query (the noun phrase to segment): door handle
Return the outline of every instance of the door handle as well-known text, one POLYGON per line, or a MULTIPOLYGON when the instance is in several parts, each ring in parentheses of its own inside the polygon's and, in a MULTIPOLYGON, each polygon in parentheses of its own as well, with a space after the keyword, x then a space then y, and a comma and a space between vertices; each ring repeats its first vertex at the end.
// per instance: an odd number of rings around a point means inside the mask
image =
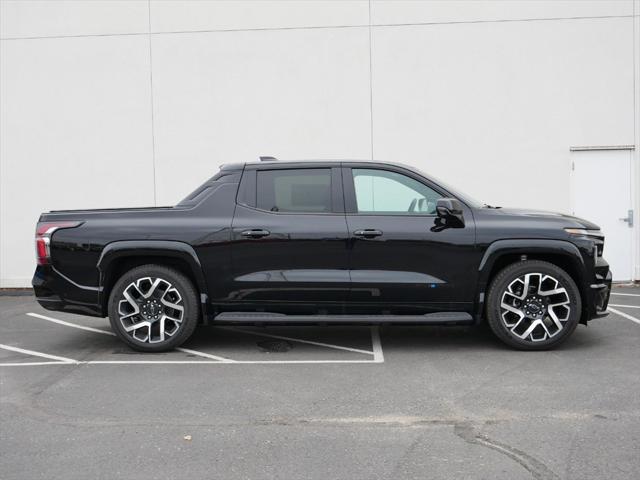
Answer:
POLYGON ((270 233, 268 230, 260 229, 252 229, 248 230, 245 230, 241 232, 242 237, 255 238, 261 238, 270 235, 270 233))
POLYGON ((354 236, 364 238, 372 238, 380 236, 384 235, 383 234, 383 232, 379 230, 373 229, 365 229, 361 230, 357 230, 354 232, 354 236))
POLYGON ((628 223, 629 227, 633 227, 633 210, 629 209, 628 212, 627 217, 620 218, 619 220, 623 221, 627 223, 628 223))

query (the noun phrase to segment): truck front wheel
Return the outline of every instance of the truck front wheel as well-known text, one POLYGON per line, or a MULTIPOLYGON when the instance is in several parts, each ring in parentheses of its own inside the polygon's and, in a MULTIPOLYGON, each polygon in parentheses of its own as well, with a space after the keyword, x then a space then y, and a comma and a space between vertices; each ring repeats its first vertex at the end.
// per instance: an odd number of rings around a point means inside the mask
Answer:
POLYGON ((489 326, 496 336, 509 346, 522 350, 544 350, 554 348, 568 338, 575 329, 581 316, 581 298, 575 282, 564 270, 548 262, 536 260, 527 260, 507 266, 494 277, 488 291, 487 306, 486 310, 489 326))
POLYGON ((191 336, 195 329, 198 319, 198 295, 190 280, 177 270, 160 265, 149 264, 134 268, 123 275, 115 284, 110 294, 108 306, 109 317, 112 328, 119 338, 135 350, 145 352, 159 352, 171 350, 179 346, 191 336))

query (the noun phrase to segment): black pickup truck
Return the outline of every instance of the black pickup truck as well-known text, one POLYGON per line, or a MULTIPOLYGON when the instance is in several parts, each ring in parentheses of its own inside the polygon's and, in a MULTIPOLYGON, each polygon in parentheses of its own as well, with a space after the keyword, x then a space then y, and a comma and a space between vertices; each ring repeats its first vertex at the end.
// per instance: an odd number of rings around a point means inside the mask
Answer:
POLYGON ((192 335, 197 323, 237 323, 266 324, 387 323, 453 325, 478 324, 485 318, 495 335, 510 346, 525 350, 549 349, 565 341, 579 324, 606 314, 611 285, 609 266, 603 257, 604 238, 596 224, 561 214, 497 208, 474 201, 408 166, 364 161, 318 161, 280 162, 266 156, 262 161, 227 165, 174 207, 60 211, 41 214, 36 232, 37 267, 33 279, 34 292, 43 308, 109 318, 116 334, 135 350, 156 352, 176 348, 192 335))

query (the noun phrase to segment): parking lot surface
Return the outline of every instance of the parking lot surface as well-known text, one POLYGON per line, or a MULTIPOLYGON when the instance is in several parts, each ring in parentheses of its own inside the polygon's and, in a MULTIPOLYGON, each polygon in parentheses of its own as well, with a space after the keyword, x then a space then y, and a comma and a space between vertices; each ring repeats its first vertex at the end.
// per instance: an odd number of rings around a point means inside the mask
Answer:
POLYGON ((640 475, 640 288, 617 287, 611 301, 611 315, 580 327, 562 347, 550 352, 520 352, 507 349, 484 328, 385 327, 201 327, 181 350, 163 354, 140 354, 130 350, 112 335, 107 320, 42 310, 31 296, 0 296, 0 479, 170 479, 466 479, 630 479, 640 475))

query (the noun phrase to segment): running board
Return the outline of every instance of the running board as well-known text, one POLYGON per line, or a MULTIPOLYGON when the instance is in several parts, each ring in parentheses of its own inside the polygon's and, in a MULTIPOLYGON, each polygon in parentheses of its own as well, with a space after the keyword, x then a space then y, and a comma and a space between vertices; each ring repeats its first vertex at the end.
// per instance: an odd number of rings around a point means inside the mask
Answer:
POLYGON ((265 312, 223 312, 214 317, 214 323, 262 323, 301 324, 333 323, 356 324, 395 323, 414 324, 465 324, 474 322, 471 314, 464 312, 442 312, 419 315, 289 315, 265 312))

